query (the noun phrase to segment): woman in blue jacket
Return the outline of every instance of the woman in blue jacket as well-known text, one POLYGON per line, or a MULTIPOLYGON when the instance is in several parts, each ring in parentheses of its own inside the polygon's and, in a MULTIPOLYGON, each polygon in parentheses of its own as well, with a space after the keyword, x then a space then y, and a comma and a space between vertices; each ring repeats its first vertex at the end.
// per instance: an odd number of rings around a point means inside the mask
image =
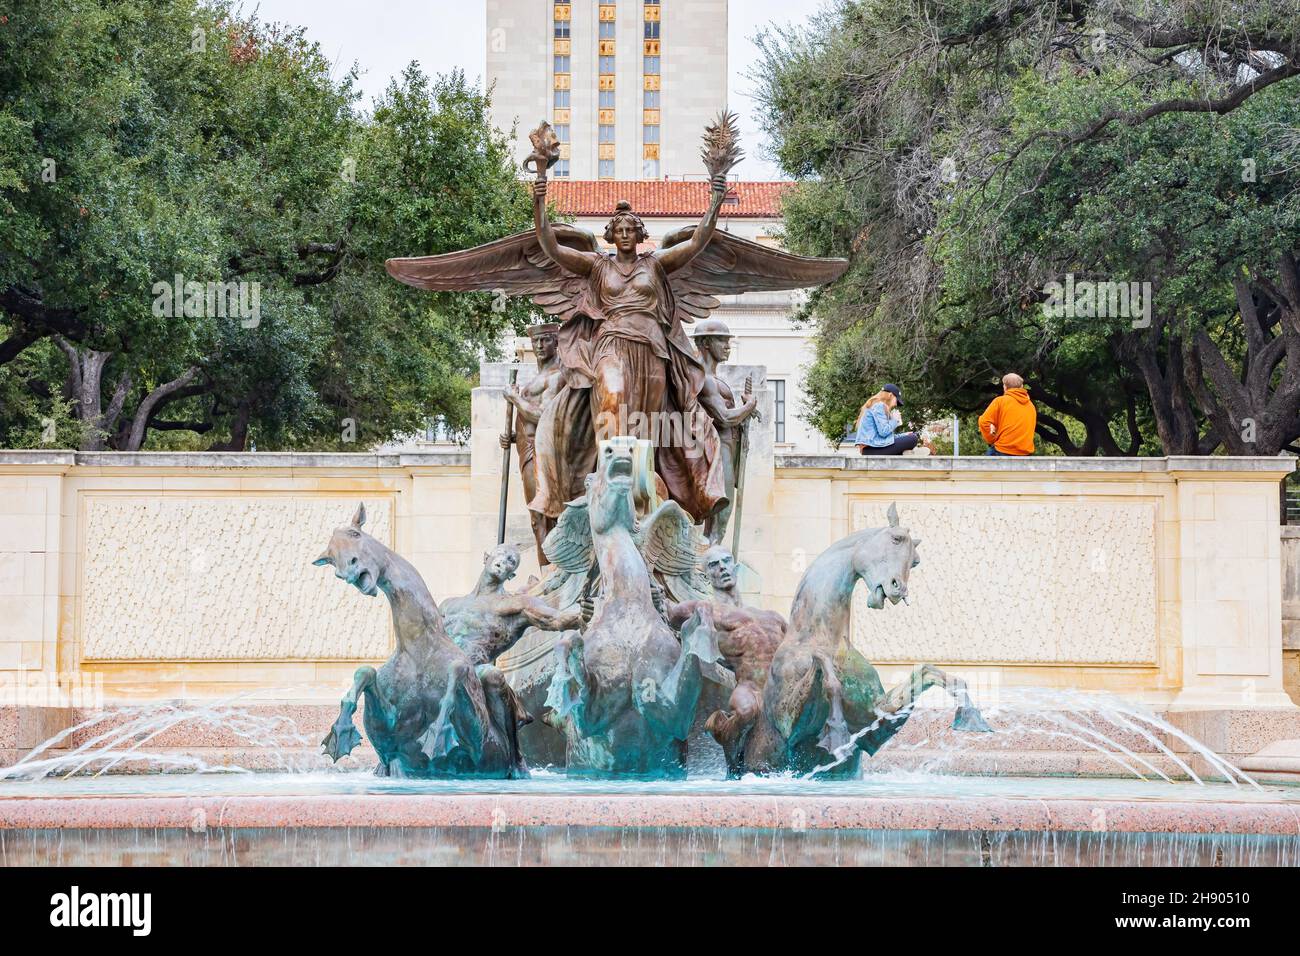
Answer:
POLYGON ((918 434, 895 432, 901 423, 901 416, 897 411, 901 406, 901 393, 897 385, 887 384, 863 404, 857 421, 854 442, 861 455, 899 455, 916 447, 920 439, 918 434))

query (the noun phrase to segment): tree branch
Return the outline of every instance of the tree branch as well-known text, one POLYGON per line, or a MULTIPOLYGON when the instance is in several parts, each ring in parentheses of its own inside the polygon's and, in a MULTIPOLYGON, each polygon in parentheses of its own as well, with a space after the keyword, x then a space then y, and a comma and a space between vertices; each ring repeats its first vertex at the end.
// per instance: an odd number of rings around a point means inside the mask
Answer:
POLYGON ((19 324, 9 337, 0 343, 0 365, 6 364, 14 359, 34 343, 49 335, 48 331, 43 330, 23 324, 19 324))
POLYGON ((181 375, 171 381, 157 387, 142 400, 136 410, 127 440, 127 447, 122 450, 137 451, 142 447, 153 411, 161 403, 171 396, 183 389, 196 379, 200 373, 199 366, 192 366, 181 375))
POLYGON ((76 339, 84 337, 91 331, 79 318, 81 309, 52 308, 45 305, 40 295, 16 286, 11 286, 0 291, 0 308, 22 320, 25 325, 38 327, 76 339))

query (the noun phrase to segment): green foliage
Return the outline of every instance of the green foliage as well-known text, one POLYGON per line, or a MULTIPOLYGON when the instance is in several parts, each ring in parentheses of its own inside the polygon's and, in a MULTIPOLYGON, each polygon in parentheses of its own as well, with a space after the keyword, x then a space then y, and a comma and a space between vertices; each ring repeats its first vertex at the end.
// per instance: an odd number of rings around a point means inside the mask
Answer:
POLYGON ((57 380, 63 375, 64 359, 49 343, 42 343, 26 350, 0 372, 0 407, 9 437, 8 446, 19 448, 74 448, 83 445, 84 428, 74 413, 72 402, 55 395, 44 395, 44 383, 57 380))
MULTIPOLYGON (((506 139, 491 130, 485 99, 458 72, 431 82, 413 64, 376 104, 372 121, 356 132, 356 184, 344 197, 344 217, 351 225, 345 273, 313 297, 323 314, 332 315, 333 340, 314 377, 330 408, 357 422, 357 441, 373 441, 417 429, 436 410, 453 430, 468 429, 469 397, 480 354, 492 354, 503 329, 525 327, 532 308, 525 300, 504 300, 489 294, 428 293, 396 283, 384 271, 383 260, 394 255, 432 255, 471 247, 529 227, 532 201, 518 182, 506 139), (376 374, 388 371, 388 382, 375 381, 376 374)), ((319 421, 321 438, 340 431, 337 422, 319 421)))
POLYGON ((0 25, 0 289, 7 297, 0 322, 0 445, 37 444, 32 422, 66 415, 68 362, 50 339, 59 334, 74 348, 109 353, 98 399, 106 406, 117 382, 130 383, 120 416, 97 424, 81 413, 81 446, 98 435, 123 448, 137 413, 149 417, 149 448, 211 442, 228 447, 340 447, 350 418, 361 446, 417 429, 435 415, 463 425, 479 354, 492 349, 503 330, 524 324, 528 310, 519 303, 494 304, 488 295, 424 295, 393 281, 382 270, 386 257, 446 252, 528 227, 532 211, 504 139, 489 127, 486 96, 458 75, 428 79, 412 65, 366 115, 358 108, 352 72, 335 78, 330 62, 299 32, 234 13, 230 3, 195 0, 15 0, 0 25), (178 276, 184 281, 256 283, 262 313, 255 323, 213 314, 168 315, 156 305, 178 276), (147 412, 156 389, 183 382, 147 412))
POLYGON ((1300 246, 1300 80, 1284 78, 1218 112, 1185 107, 1229 95, 1269 67, 1300 73, 1300 19, 1284 0, 1255 0, 1236 6, 1230 24, 1212 6, 1181 0, 1137 13, 1119 2, 1068 5, 912 0, 836 0, 803 29, 762 37, 763 58, 755 74, 768 132, 784 169, 805 179, 786 203, 786 239, 798 252, 854 257, 849 273, 814 302, 819 354, 808 379, 810 420, 831 439, 838 437, 862 400, 887 380, 901 384, 911 403, 939 415, 977 413, 999 390, 1000 375, 1013 369, 1026 377, 1040 410, 1040 435, 1071 454, 1185 453, 1225 443, 1233 453, 1271 453, 1300 436, 1293 392, 1300 381, 1300 350, 1289 344, 1280 365, 1260 368, 1283 353, 1249 349, 1237 291, 1244 285, 1260 311, 1263 342, 1281 335, 1288 322, 1300 336, 1299 305, 1278 291, 1297 278, 1291 262, 1300 246), (1154 295, 1150 329, 1125 317, 1058 317, 1043 310, 1045 285, 1070 273, 1082 279, 1152 283, 1154 295), (1268 439, 1247 448, 1234 437, 1243 420, 1268 422, 1268 439), (1193 52, 1161 48, 1143 38, 1150 33, 1181 37, 1193 52))

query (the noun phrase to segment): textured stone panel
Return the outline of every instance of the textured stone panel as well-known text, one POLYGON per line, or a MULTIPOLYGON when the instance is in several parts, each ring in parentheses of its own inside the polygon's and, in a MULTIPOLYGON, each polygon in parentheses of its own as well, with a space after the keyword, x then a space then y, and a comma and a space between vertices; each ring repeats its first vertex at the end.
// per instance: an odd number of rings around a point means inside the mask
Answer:
MULTIPOLYGON (((336 578, 330 569, 310 565, 324 549, 333 529, 348 522, 359 496, 319 497, 265 496, 162 497, 154 496, 86 496, 82 636, 85 660, 257 660, 382 659, 389 654, 389 608, 382 596, 368 598, 336 578)), ((392 542, 392 501, 366 498, 367 530, 386 545, 392 542)))
MULTIPOLYGON (((854 594, 853 641, 871 661, 902 662, 1153 664, 1157 658, 1157 603, 1156 504, 1151 500, 1074 502, 1027 499, 1019 501, 898 501, 901 524, 921 539, 921 564, 911 571, 908 605, 888 606, 880 612, 867 608, 862 587, 854 594)), ((889 500, 855 500, 851 514, 854 529, 884 525, 889 500)))

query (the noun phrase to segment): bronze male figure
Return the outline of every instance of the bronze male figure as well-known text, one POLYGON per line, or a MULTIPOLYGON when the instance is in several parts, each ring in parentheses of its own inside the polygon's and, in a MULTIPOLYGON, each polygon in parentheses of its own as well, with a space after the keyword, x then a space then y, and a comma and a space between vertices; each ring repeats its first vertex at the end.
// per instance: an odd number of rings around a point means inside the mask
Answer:
POLYGON ((680 629, 697 613, 713 628, 724 665, 735 674, 736 684, 725 709, 716 710, 709 716, 706 727, 723 748, 730 774, 739 775, 746 736, 762 709, 763 696, 773 655, 786 635, 787 623, 781 614, 745 605, 739 591, 734 558, 726 548, 714 546, 704 556, 705 569, 713 588, 713 600, 665 601, 665 609, 670 626, 680 629))
MULTIPOLYGON (((558 360, 558 323, 545 323, 529 328, 529 332, 537 362, 537 373, 523 387, 512 384, 506 388, 504 396, 517 412, 515 433, 499 436, 503 449, 513 443, 516 449, 525 501, 531 503, 537 494, 536 431, 543 411, 547 404, 557 396, 564 384, 562 370, 558 360)), ((542 548, 543 541, 555 523, 554 517, 530 507, 529 514, 541 568, 550 564, 542 548)))
POLYGON ((370 597, 383 593, 391 605, 397 647, 383 667, 363 666, 356 671, 353 686, 343 698, 337 720, 322 743, 327 754, 335 761, 351 752, 362 740, 352 721, 360 699, 365 698, 364 723, 367 737, 379 756, 376 775, 403 777, 524 777, 528 773, 516 744, 516 727, 512 719, 501 721, 502 706, 493 706, 468 655, 449 638, 442 617, 423 579, 411 563, 362 530, 366 515, 361 505, 348 525, 335 529, 323 554, 313 563, 334 568, 335 575, 370 597))
POLYGON ((722 458, 722 468, 727 504, 704 521, 705 533, 711 545, 718 545, 723 542, 735 501, 735 492, 739 478, 738 469, 741 465, 740 452, 742 433, 751 418, 758 420, 757 400, 752 393, 752 378, 747 378, 742 395, 738 400, 730 386, 718 373, 718 366, 729 360, 733 335, 724 321, 710 318, 697 324, 694 333, 695 344, 705 369, 704 385, 700 395, 700 403, 713 420, 718 433, 722 458))

